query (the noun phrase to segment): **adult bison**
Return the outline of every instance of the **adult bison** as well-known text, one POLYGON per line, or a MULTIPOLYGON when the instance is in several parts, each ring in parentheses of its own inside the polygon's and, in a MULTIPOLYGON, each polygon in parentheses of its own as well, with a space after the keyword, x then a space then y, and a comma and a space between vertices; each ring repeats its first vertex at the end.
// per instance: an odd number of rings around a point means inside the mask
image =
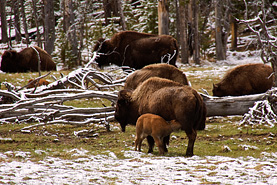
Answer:
POLYGON ((146 66, 139 70, 137 70, 127 77, 126 81, 125 82, 124 89, 131 89, 135 90, 138 85, 151 77, 157 77, 169 79, 180 83, 184 85, 189 85, 186 75, 184 73, 174 66, 167 64, 161 63, 163 64, 153 64, 146 66))
POLYGON ((236 96, 243 95, 256 94, 265 92, 273 86, 273 70, 270 66, 263 64, 245 64, 247 65, 242 65, 235 67, 235 68, 228 71, 223 78, 219 83, 213 85, 213 95, 216 96, 222 97, 223 96, 236 96))
POLYGON ((113 37, 109 40, 99 39, 94 48, 94 51, 98 52, 99 56, 96 59, 97 64, 98 62, 99 67, 107 65, 111 63, 120 66, 128 66, 132 68, 139 69, 149 64, 156 63, 168 63, 174 65, 176 61, 178 54, 178 47, 176 39, 168 35, 158 35, 143 33, 132 31, 123 31, 113 35, 113 37))
MULTIPOLYGON (((186 156, 192 156, 194 144, 197 134, 196 130, 203 130, 205 127, 206 111, 206 107, 200 95, 195 90, 188 86, 166 79, 155 77, 151 77, 138 86, 134 91, 127 89, 119 91, 117 103, 116 104, 115 117, 119 122, 123 132, 127 124, 135 125, 139 116, 146 113, 150 113, 158 115, 162 117, 167 121, 174 120, 178 121, 182 125, 181 129, 185 131, 189 139, 186 154, 186 156)), ((153 150, 154 141, 152 141, 148 152, 152 152, 153 150)))
POLYGON ((2 54, 1 69, 2 71, 11 73, 20 72, 34 71, 38 71, 38 62, 40 58, 40 70, 45 71, 57 70, 56 69, 56 65, 49 54, 44 50, 36 46, 32 47, 26 48, 18 52, 14 50, 9 50, 5 51, 3 55, 2 54), (39 53, 39 58, 37 53, 37 52, 39 53))

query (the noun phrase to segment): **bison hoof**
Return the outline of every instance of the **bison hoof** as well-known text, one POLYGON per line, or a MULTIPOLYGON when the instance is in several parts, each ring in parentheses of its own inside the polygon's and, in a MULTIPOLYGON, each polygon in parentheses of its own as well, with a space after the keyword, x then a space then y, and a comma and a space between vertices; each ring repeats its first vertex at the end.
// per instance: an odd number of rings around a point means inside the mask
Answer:
POLYGON ((188 157, 192 157, 193 155, 193 153, 186 153, 186 155, 184 156, 188 157))

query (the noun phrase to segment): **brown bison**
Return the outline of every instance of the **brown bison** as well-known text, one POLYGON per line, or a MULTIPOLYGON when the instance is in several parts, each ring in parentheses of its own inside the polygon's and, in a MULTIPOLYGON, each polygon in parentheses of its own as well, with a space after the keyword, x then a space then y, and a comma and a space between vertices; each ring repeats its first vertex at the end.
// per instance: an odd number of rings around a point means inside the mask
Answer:
POLYGON ((3 55, 2 54, 1 69, 4 72, 13 73, 17 72, 38 71, 38 55, 36 51, 34 50, 37 50, 39 54, 40 62, 40 70, 45 71, 57 70, 56 69, 56 65, 49 54, 44 50, 36 46, 32 47, 26 48, 19 52, 18 52, 14 50, 9 50, 5 51, 3 55))
POLYGON ((146 80, 151 77, 157 77, 169 79, 180 83, 184 85, 188 85, 188 81, 186 76, 184 73, 174 66, 167 64, 163 64, 165 63, 161 64, 153 64, 146 66, 139 70, 137 70, 127 77, 126 81, 125 82, 124 89, 132 89, 134 90, 138 85, 146 80))
POLYGON ((219 83, 213 85, 213 95, 216 96, 222 97, 223 96, 238 96, 243 95, 256 94, 265 92, 273 86, 273 70, 270 66, 263 64, 245 64, 247 65, 242 65, 235 67, 235 68, 228 71, 223 78, 219 83))
POLYGON ((100 56, 96 57, 96 61, 100 67, 107 65, 111 63, 120 66, 128 66, 132 68, 139 69, 149 64, 156 63, 168 63, 174 65, 176 61, 178 54, 178 47, 176 39, 168 35, 158 35, 143 33, 132 31, 123 31, 113 35, 113 37, 109 40, 99 39, 94 48, 94 49, 100 56))
POLYGON ((159 149, 159 154, 162 155, 165 153, 164 146, 165 146, 164 141, 164 137, 168 136, 173 132, 178 130, 181 128, 181 124, 175 120, 171 120, 170 122, 165 121, 163 118, 157 115, 151 114, 147 113, 149 114, 144 114, 138 118, 136 125, 136 131, 135 148, 135 152, 137 149, 137 147, 140 152, 141 150, 141 145, 143 140, 148 136, 152 136, 155 142, 159 149))
MULTIPOLYGON (((193 148, 197 133, 196 130, 202 130, 205 128, 206 108, 202 98, 195 90, 188 86, 166 79, 155 77, 151 77, 138 86, 134 91, 128 89, 119 91, 118 98, 116 105, 115 116, 116 120, 120 123, 123 132, 127 124, 131 124, 135 125, 139 116, 146 113, 150 113, 158 115, 162 117, 166 120, 176 120, 182 125, 181 129, 185 131, 189 139, 186 155, 191 157, 193 154, 193 148)), ((149 147, 149 152, 152 152, 154 143, 153 138, 148 137, 149 147)), ((164 146, 165 152, 167 148, 164 146)), ((165 138, 169 140, 169 137, 165 138)))
POLYGON ((26 88, 33 88, 38 86, 47 85, 50 83, 46 80, 45 79, 41 79, 37 80, 31 79, 28 81, 28 86, 27 84, 26 88))

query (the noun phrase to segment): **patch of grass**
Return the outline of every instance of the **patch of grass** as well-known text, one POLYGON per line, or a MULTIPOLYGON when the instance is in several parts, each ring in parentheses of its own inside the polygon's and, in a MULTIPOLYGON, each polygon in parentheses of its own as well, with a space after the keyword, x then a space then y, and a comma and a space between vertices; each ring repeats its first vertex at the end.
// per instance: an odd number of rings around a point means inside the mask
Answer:
POLYGON ((203 92, 202 89, 205 89, 211 96, 212 94, 213 84, 217 83, 221 80, 220 79, 217 75, 210 72, 204 72, 213 69, 213 67, 200 67, 188 67, 181 70, 185 72, 185 73, 193 88, 197 90, 199 92, 203 92), (202 73, 201 77, 200 74, 200 73, 202 73))
MULTIPOLYGON (((16 131, 19 127, 23 127, 23 125, 10 124, 2 124, 0 127, 0 134, 2 138, 12 138, 8 141, 0 141, 0 152, 13 151, 22 151, 29 152, 33 161, 38 161, 47 156, 52 156, 67 159, 73 159, 72 155, 69 151, 76 148, 86 150, 90 153, 95 155, 100 154, 108 155, 109 152, 113 152, 118 158, 124 158, 124 151, 132 150, 134 149, 135 127, 127 125, 125 134, 118 129, 108 132, 103 128, 95 128, 97 133, 100 134, 96 137, 86 138, 75 137, 74 132, 75 131, 86 129, 88 130, 92 128, 91 126, 76 127, 65 125, 56 125, 34 128, 31 133, 26 134, 16 131)), ((270 133, 277 133, 276 128, 251 129, 239 129, 230 122, 212 122, 214 123, 207 123, 208 129, 203 131, 198 131, 198 134, 194 149, 194 154, 200 156, 214 156, 216 155, 234 157, 241 157, 252 156, 257 158, 261 157, 261 152, 276 152, 276 137, 269 137, 270 133), (240 147, 240 145, 255 146, 256 149, 251 148, 247 149, 240 147), (232 150, 227 152, 223 150, 223 146, 227 146, 232 150)), ((171 135, 170 144, 168 148, 169 152, 165 155, 170 157, 185 156, 188 141, 185 132, 179 131, 171 135)), ((142 146, 143 152, 146 153, 148 148, 147 142, 145 138, 142 146)), ((158 150, 155 146, 153 155, 158 155, 158 150)), ((111 123, 113 127, 119 127, 119 123, 111 123)), ((227 117, 223 119, 228 121, 227 117)), ((15 156, 10 156, 15 158, 15 156)))

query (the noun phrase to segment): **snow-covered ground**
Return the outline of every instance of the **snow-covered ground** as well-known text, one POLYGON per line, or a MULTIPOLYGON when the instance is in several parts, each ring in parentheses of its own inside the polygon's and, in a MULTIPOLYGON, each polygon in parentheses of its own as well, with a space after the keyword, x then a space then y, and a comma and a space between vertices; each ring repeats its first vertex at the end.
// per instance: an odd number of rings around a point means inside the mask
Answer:
MULTIPOLYGON (((75 149, 70 152, 75 159, 71 160, 63 160, 59 158, 48 157, 42 161, 36 162, 31 162, 28 157, 29 153, 19 152, 11 153, 13 152, 0 153, 0 183, 7 184, 125 184, 196 184, 206 183, 213 184, 276 184, 277 180, 277 153, 263 153, 263 158, 257 159, 251 157, 243 158, 234 158, 218 156, 208 156, 204 157, 194 156, 190 158, 180 157, 166 157, 154 156, 150 154, 146 155, 144 153, 132 151, 122 151, 127 159, 118 159, 112 151, 107 155, 88 155, 89 151, 75 149), (9 155, 13 155, 24 158, 24 160, 8 162, 9 155)), ((36 151, 39 153, 46 151, 36 151)))

